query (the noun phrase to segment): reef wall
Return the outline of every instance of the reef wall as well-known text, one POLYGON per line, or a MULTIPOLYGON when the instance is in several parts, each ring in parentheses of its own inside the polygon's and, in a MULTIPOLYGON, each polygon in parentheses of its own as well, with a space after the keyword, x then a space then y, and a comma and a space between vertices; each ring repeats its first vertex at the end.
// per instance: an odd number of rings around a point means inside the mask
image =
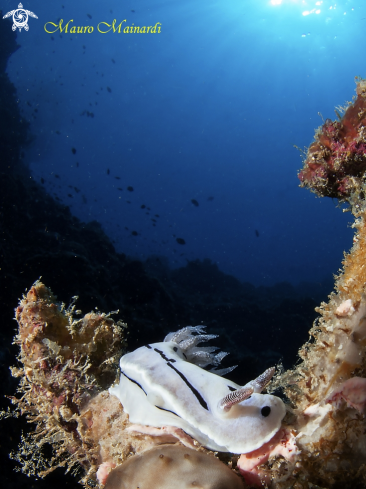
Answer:
POLYGON ((300 350, 301 363, 292 371, 287 372, 281 380, 287 384, 285 391, 294 410, 288 416, 288 429, 296 433, 296 445, 301 452, 292 457, 292 463, 272 466, 273 487, 293 487, 300 488, 317 487, 328 488, 365 487, 366 481, 366 426, 365 422, 366 392, 366 209, 365 201, 366 167, 366 80, 356 79, 356 96, 353 101, 337 111, 338 121, 327 120, 316 132, 314 141, 308 149, 303 168, 299 174, 301 185, 310 189, 320 196, 336 197, 341 202, 346 204, 355 217, 353 247, 344 257, 343 268, 335 280, 335 290, 329 297, 329 301, 321 304, 317 311, 320 315, 310 331, 310 339, 300 350))

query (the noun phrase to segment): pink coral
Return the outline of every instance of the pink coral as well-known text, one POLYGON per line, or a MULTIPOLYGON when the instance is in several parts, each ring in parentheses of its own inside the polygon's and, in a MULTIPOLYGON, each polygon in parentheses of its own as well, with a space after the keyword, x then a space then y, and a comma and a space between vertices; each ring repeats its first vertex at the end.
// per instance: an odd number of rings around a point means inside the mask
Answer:
POLYGON ((99 467, 97 471, 96 475, 98 482, 102 484, 103 485, 105 485, 107 479, 112 469, 116 467, 116 464, 111 462, 103 462, 99 467))
POLYGON ((291 460, 293 456, 299 453, 293 433, 285 429, 282 429, 268 442, 257 450, 240 456, 237 466, 241 474, 244 478, 247 484, 256 487, 260 487, 270 482, 270 475, 259 467, 263 464, 266 463, 269 459, 277 456, 281 456, 287 460, 291 460))
POLYGON ((353 377, 344 382, 336 391, 334 391, 328 401, 330 403, 338 404, 342 399, 346 402, 348 406, 352 407, 361 413, 365 413, 366 407, 366 379, 359 377, 353 377))

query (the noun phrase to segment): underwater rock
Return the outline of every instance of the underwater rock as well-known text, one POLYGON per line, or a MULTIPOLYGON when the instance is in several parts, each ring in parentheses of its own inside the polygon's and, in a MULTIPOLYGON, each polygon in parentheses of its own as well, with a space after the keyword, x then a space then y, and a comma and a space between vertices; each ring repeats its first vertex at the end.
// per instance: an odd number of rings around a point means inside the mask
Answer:
POLYGON ((224 464, 212 455, 208 455, 182 446, 170 445, 165 445, 154 448, 139 455, 134 456, 120 466, 112 470, 107 479, 104 489, 173 489, 185 489, 196 487, 203 489, 243 489, 243 484, 240 478, 224 464))
POLYGON ((336 111, 339 120, 332 121, 328 118, 322 126, 317 129, 315 136, 315 140, 308 149, 303 169, 298 174, 302 186, 309 188, 318 195, 338 198, 341 201, 348 201, 352 205, 357 203, 358 197, 363 198, 365 187, 364 177, 366 168, 366 80, 356 78, 356 99, 344 107, 339 107, 336 111), (343 111, 343 116, 338 113, 343 111))
MULTIPOLYGON (((366 239, 365 210, 358 219, 355 226, 358 231, 355 236, 353 249, 345 258, 343 271, 336 280, 335 291, 329 297, 329 302, 321 304, 317 311, 320 315, 309 332, 311 337, 299 352, 302 362, 292 371, 286 373, 282 380, 287 383, 285 391, 293 406, 295 418, 290 421, 290 429, 296 433, 296 443, 301 453, 295 457, 292 465, 287 465, 288 474, 292 471, 292 475, 286 477, 286 485, 283 481, 274 487, 288 488, 297 481, 297 487, 306 489, 315 484, 323 488, 341 487, 346 488, 363 487, 366 480, 366 469, 364 462, 366 455, 366 439, 363 407, 366 397, 366 304, 365 289, 366 239)), ((275 471, 279 479, 283 469, 280 464, 275 471)))
POLYGON ((84 427, 88 424, 88 419, 83 410, 90 400, 115 379, 121 349, 124 345, 123 336, 124 323, 115 323, 110 316, 102 313, 90 313, 78 320, 73 320, 74 304, 66 310, 64 304, 58 302, 52 292, 41 283, 37 281, 19 303, 16 314, 19 329, 14 342, 20 346, 19 361, 23 367, 11 369, 14 377, 21 379, 17 390, 21 397, 11 397, 11 401, 15 404, 15 415, 21 414, 27 417, 28 422, 35 424, 35 430, 23 438, 20 452, 11 456, 23 465, 22 471, 28 474, 43 476, 60 466, 65 466, 69 470, 74 466, 81 466, 86 473, 85 481, 95 472, 99 461, 99 443, 93 443, 84 427), (45 444, 51 445, 53 452, 52 457, 45 457, 42 448, 45 444))
POLYGON ((351 251, 344 257, 343 268, 335 282, 335 291, 330 294, 328 303, 323 302, 316 310, 319 314, 310 331, 310 340, 298 351, 302 362, 294 369, 283 374, 280 383, 285 386, 285 392, 292 405, 287 418, 288 430, 296 435, 296 444, 299 451, 290 462, 279 459, 267 466, 275 488, 286 488, 307 489, 312 487, 333 488, 339 487, 346 488, 365 487, 366 477, 366 436, 364 412, 366 397, 366 218, 365 191, 366 163, 366 81, 357 79, 357 98, 348 107, 339 121, 328 121, 316 132, 315 140, 309 147, 304 166, 299 175, 302 186, 308 187, 319 195, 336 197, 342 202, 347 202, 356 219, 353 226, 356 230, 351 251))

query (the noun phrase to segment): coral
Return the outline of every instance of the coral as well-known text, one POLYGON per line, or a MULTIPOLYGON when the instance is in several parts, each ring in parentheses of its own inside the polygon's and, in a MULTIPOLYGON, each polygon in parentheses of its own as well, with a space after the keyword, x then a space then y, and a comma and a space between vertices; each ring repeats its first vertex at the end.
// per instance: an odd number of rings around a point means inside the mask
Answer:
POLYGON ((12 368, 12 375, 20 378, 18 390, 20 397, 10 398, 16 407, 15 414, 22 414, 27 416, 28 421, 35 424, 35 430, 24 438, 20 452, 12 456, 23 464, 23 471, 29 474, 43 476, 60 465, 75 470, 81 466, 86 473, 83 481, 86 485, 93 476, 99 463, 99 443, 95 444, 87 435, 88 416, 83 410, 90 400, 115 380, 119 357, 123 346, 123 322, 115 323, 109 315, 98 313, 91 313, 78 320, 73 319, 74 305, 66 309, 64 305, 57 302, 51 291, 37 281, 23 298, 16 310, 16 318, 20 327, 14 341, 20 348, 19 360, 22 368, 12 368), (47 458, 43 453, 42 447, 49 443, 53 449, 53 457, 47 458))
POLYGON ((366 159, 366 133, 365 129, 366 119, 366 80, 356 78, 356 99, 345 108, 340 109, 345 112, 341 118, 338 112, 339 120, 333 121, 327 119, 322 126, 317 129, 315 136, 315 140, 308 149, 303 168, 298 175, 301 182, 301 186, 310 188, 318 195, 338 198, 342 201, 349 201, 352 206, 356 196, 363 196, 365 183, 366 159))
POLYGON ((249 453, 241 455, 237 463, 237 467, 247 484, 254 487, 260 487, 264 484, 262 483, 269 484, 273 475, 262 466, 271 458, 275 458, 280 456, 286 460, 291 461, 300 453, 297 446, 294 434, 288 430, 282 429, 272 437, 272 439, 260 448, 249 453))
POLYGON ((208 455, 182 446, 163 445, 152 449, 130 459, 119 467, 112 470, 107 479, 105 489, 157 489, 171 489, 174 485, 175 489, 186 489, 194 487, 205 489, 243 489, 243 483, 237 475, 212 455, 208 455))

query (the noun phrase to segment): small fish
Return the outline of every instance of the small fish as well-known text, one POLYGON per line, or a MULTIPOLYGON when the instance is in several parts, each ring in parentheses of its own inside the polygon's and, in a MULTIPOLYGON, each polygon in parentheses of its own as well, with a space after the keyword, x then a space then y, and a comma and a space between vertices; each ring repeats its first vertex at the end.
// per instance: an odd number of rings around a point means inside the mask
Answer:
POLYGON ((255 231, 256 237, 259 237, 259 231, 256 229, 255 231))
POLYGON ((92 16, 89 14, 87 14, 87 17, 90 19, 92 19, 92 16))
POLYGON ((132 186, 128 186, 127 189, 127 190, 131 192, 135 190, 134 189, 132 186))
POLYGON ((133 231, 130 233, 134 236, 138 236, 138 232, 134 231, 133 231))
POLYGON ((112 92, 111 88, 107 86, 107 90, 110 94, 112 92))
POLYGON ((76 154, 76 149, 73 147, 71 150, 74 155, 76 154))
POLYGON ((198 201, 195 199, 191 199, 191 203, 195 206, 198 207, 199 205, 198 201))
POLYGON ((187 244, 186 243, 184 239, 180 238, 176 238, 177 243, 183 245, 187 244))

